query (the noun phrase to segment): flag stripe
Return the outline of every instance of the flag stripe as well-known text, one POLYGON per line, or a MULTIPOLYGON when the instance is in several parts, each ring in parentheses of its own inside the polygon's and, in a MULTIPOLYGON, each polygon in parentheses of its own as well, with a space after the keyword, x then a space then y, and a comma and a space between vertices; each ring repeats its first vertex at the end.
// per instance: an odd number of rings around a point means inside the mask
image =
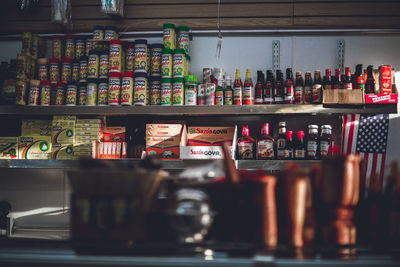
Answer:
POLYGON ((353 130, 354 128, 353 135, 351 150, 351 153, 355 153, 356 151, 357 140, 358 130, 359 121, 360 115, 358 114, 353 116, 355 117, 355 118, 352 123, 353 125, 353 130))
POLYGON ((382 154, 381 167, 380 176, 379 174, 380 183, 383 189, 384 188, 386 187, 386 183, 385 182, 387 181, 384 181, 384 175, 385 167, 386 155, 384 154, 382 154))
POLYGON ((347 143, 346 133, 347 129, 347 119, 348 115, 343 115, 342 118, 343 123, 342 128, 342 136, 341 149, 342 153, 343 153, 347 154, 345 150, 345 146, 347 143))
POLYGON ((371 165, 372 160, 370 156, 369 158, 369 153, 365 153, 364 157, 366 164, 366 179, 365 184, 367 189, 369 186, 369 180, 371 171, 372 163, 371 165))
POLYGON ((377 162, 377 154, 375 153, 370 153, 370 155, 368 156, 372 157, 372 161, 371 172, 370 176, 375 175, 376 175, 377 171, 376 172, 377 162))

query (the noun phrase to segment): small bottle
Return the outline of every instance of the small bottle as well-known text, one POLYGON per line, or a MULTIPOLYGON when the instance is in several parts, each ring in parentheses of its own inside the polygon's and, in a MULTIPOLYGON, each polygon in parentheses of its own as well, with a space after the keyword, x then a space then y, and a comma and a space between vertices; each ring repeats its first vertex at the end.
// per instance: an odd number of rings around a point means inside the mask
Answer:
POLYGON ((231 76, 226 76, 226 87, 224 91, 224 105, 232 105, 233 103, 233 96, 232 83, 231 76))
POLYGON ((253 89, 253 82, 252 82, 250 69, 247 69, 243 88, 243 105, 252 105, 254 104, 253 89))
POLYGON ((264 79, 264 75, 262 71, 257 71, 257 82, 255 86, 255 104, 263 104, 263 93, 264 79))
POLYGON ((318 158, 318 125, 309 125, 308 127, 307 146, 307 159, 313 160, 317 160, 318 158))
POLYGON ((292 70, 291 68, 287 68, 286 71, 286 77, 284 93, 285 94, 284 99, 285 97, 285 104, 294 104, 294 90, 293 75, 292 70))
POLYGON ((304 88, 302 74, 301 72, 296 72, 296 76, 295 91, 295 103, 298 104, 304 104, 304 88))
POLYGON ((278 135, 277 140, 277 159, 284 159, 285 157, 286 138, 286 122, 282 121, 280 122, 279 123, 278 135))
POLYGON ((334 146, 334 140, 332 134, 332 129, 331 125, 322 125, 321 128, 320 147, 320 152, 321 158, 324 158, 328 156, 329 154, 329 148, 334 146))
POLYGON ((311 72, 306 72, 305 75, 304 93, 304 103, 307 104, 311 104, 312 102, 312 81, 311 72))
POLYGON ((274 159, 275 155, 274 150, 275 142, 274 138, 269 135, 270 129, 269 130, 269 125, 268 123, 264 123, 261 128, 261 136, 258 138, 257 143, 257 159, 274 159))
POLYGON ((281 70, 277 70, 276 73, 276 79, 274 89, 274 100, 275 104, 283 104, 284 97, 283 82, 283 74, 281 70))
POLYGON ((355 89, 361 89, 360 87, 361 83, 359 83, 359 81, 361 82, 363 81, 362 70, 362 64, 357 64, 356 67, 355 73, 352 77, 352 88, 355 89), (359 78, 360 76, 360 80, 358 80, 359 78))
POLYGON ((238 69, 236 69, 235 78, 233 88, 233 104, 236 105, 242 105, 242 93, 243 87, 240 74, 240 70, 238 69))
POLYGON ((312 103, 319 104, 317 103, 321 103, 322 99, 322 88, 321 79, 321 75, 319 70, 316 70, 314 73, 314 82, 312 88, 312 103))
POLYGON ((224 95, 223 84, 223 80, 218 79, 216 93, 215 91, 216 105, 222 106, 223 104, 224 106, 224 95))
POLYGON ((275 84, 273 73, 271 70, 267 70, 267 76, 265 84, 263 88, 263 99, 264 97, 263 103, 266 104, 273 104, 274 102, 274 82, 275 84))
POLYGON ((352 83, 351 72, 351 68, 349 67, 345 67, 345 77, 343 81, 343 89, 350 90, 354 89, 353 88, 352 83))
POLYGON ((286 137, 285 152, 285 159, 293 159, 294 157, 294 148, 293 135, 293 131, 287 131, 286 137))
POLYGON ((305 141, 304 140, 304 135, 305 137, 304 131, 298 131, 297 134, 297 141, 295 145, 295 150, 294 155, 295 153, 295 159, 305 159, 306 157, 306 150, 307 150, 305 141))
POLYGON ((338 68, 336 69, 335 70, 335 75, 333 80, 333 84, 332 85, 333 89, 342 89, 341 72, 342 71, 338 68))
POLYGON ((324 90, 328 90, 332 89, 332 84, 331 69, 326 69, 324 78, 323 79, 323 86, 324 90))
POLYGON ((243 125, 242 128, 242 135, 243 136, 238 139, 238 158, 241 159, 254 159, 255 153, 255 141, 250 135, 249 126, 247 125, 243 125))
POLYGON ((365 93, 368 94, 374 94, 375 92, 375 80, 373 76, 373 66, 371 65, 370 64, 367 68, 367 78, 365 84, 365 93))

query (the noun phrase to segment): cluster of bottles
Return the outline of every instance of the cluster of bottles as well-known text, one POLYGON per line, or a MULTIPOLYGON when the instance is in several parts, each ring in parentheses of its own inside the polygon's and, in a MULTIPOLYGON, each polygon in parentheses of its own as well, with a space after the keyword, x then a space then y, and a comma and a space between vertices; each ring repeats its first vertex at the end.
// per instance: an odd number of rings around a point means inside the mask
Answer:
POLYGON ((308 134, 306 137, 304 131, 298 131, 296 140, 294 140, 293 131, 286 131, 286 122, 282 121, 279 124, 278 136, 274 139, 270 134, 270 127, 269 123, 264 123, 261 127, 261 136, 256 140, 250 136, 250 130, 248 125, 242 125, 242 135, 238 140, 238 159, 292 159, 305 160, 303 159, 315 160, 323 158, 333 153, 332 149, 335 143, 332 133, 332 129, 331 125, 321 125, 321 135, 318 134, 318 125, 313 124, 308 126, 308 134))

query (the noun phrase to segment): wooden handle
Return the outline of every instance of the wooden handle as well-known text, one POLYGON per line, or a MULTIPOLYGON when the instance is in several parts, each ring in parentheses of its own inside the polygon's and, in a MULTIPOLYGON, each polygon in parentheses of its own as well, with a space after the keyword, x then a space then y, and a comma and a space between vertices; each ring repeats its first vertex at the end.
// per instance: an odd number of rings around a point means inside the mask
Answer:
POLYGON ((263 209, 262 214, 263 222, 262 227, 263 225, 262 233, 263 231, 263 241, 264 245, 268 248, 272 248, 276 247, 278 240, 278 228, 277 217, 276 194, 276 183, 277 185, 276 177, 271 175, 267 175, 261 178, 264 187, 263 194, 263 209))

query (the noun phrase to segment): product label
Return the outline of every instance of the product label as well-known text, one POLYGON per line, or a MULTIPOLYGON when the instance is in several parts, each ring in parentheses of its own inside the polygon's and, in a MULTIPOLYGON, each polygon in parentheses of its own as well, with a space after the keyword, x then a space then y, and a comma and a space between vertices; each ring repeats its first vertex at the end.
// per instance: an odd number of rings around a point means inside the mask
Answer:
POLYGON ((79 64, 74 64, 72 67, 72 71, 71 80, 74 81, 78 81, 79 79, 79 73, 80 69, 79 64))
POLYGON ((51 88, 48 86, 42 86, 41 89, 41 104, 42 106, 46 106, 50 105, 51 92, 51 88))
POLYGON ((86 105, 96 105, 97 95, 97 84, 95 83, 88 83, 87 85, 87 89, 86 94, 87 92, 86 101, 86 105))
POLYGON ((151 91, 151 105, 160 105, 161 103, 161 90, 159 87, 158 89, 153 87, 151 91))
POLYGON ((204 84, 200 84, 198 89, 197 104, 200 105, 205 105, 206 103, 205 92, 206 94, 206 85, 204 84))
POLYGON ((294 157, 293 153, 293 149, 285 149, 284 155, 285 153, 285 159, 293 159, 294 157))
POLYGON ((224 105, 224 92, 221 90, 217 90, 216 93, 216 105, 224 105))
POLYGON ((184 70, 183 65, 183 56, 179 54, 175 54, 173 57, 173 76, 176 77, 183 76, 184 74, 183 75, 184 70))
POLYGON ((147 81, 144 79, 135 79, 134 86, 134 104, 137 105, 144 105, 146 104, 147 92, 147 81))
POLYGON ((49 74, 50 76, 50 81, 53 82, 58 82, 59 80, 59 69, 57 64, 50 64, 49 74))
POLYGON ((274 102, 273 93, 273 87, 271 83, 269 82, 268 82, 265 88, 264 93, 264 104, 270 104, 274 102))
POLYGON ((165 48, 174 49, 175 49, 175 31, 172 29, 164 29, 163 32, 163 43, 165 48))
POLYGON ((31 86, 29 90, 28 105, 38 105, 39 103, 39 88, 35 86, 31 86))
POLYGON ((313 88, 309 86, 305 86, 304 89, 304 103, 307 104, 308 104, 312 103, 313 94, 312 89, 313 88))
POLYGON ((66 83, 67 82, 70 80, 71 76, 71 65, 69 64, 63 64, 62 67, 62 72, 61 81, 66 83))
POLYGON ((285 152, 286 140, 282 138, 277 140, 277 155, 279 159, 281 159, 285 157, 285 152))
POLYGON ((113 105, 117 105, 119 104, 120 96, 120 80, 117 78, 110 78, 109 81, 108 100, 108 104, 113 105))
POLYGON ((179 32, 178 35, 178 40, 177 45, 178 43, 178 48, 186 50, 185 51, 185 53, 189 53, 189 33, 187 32, 179 32))
POLYGON ((293 86, 285 86, 285 101, 294 101, 294 90, 293 86))
POLYGON ((110 30, 106 30, 108 31, 105 31, 104 36, 104 40, 110 40, 117 39, 118 36, 117 35, 114 31, 110 30))
POLYGON ((224 105, 232 105, 233 103, 233 94, 232 90, 226 90, 224 93, 224 105))
POLYGON ((130 78, 123 78, 121 86, 121 104, 127 105, 131 105, 132 104, 133 92, 133 80, 130 78))
POLYGON ((108 103, 108 84, 104 83, 99 83, 98 94, 98 105, 107 105, 108 103))
POLYGON ((237 87, 233 87, 233 104, 236 105, 242 105, 242 87, 238 86, 237 87))
POLYGON ((162 72, 162 76, 167 77, 171 77, 172 75, 172 55, 162 55, 161 64, 162 72))
POLYGON ((67 89, 66 96, 66 100, 65 104, 68 105, 76 105, 77 91, 77 87, 75 86, 68 86, 67 89))
POLYGON ((96 40, 103 40, 103 31, 101 30, 97 30, 93 32, 93 39, 96 40))
POLYGON ((53 57, 59 59, 60 61, 61 57, 61 47, 60 40, 53 40, 52 44, 53 50, 53 57))
POLYGON ((78 104, 81 105, 86 105, 87 95, 87 91, 86 87, 81 87, 80 89, 79 87, 78 100, 78 104))
POLYGON ((317 153, 318 144, 317 141, 308 141, 307 144, 307 152, 308 156, 313 157, 315 157, 317 153))
POLYGON ((274 101, 277 102, 282 102, 283 100, 283 90, 280 86, 276 86, 278 87, 275 87, 274 92, 274 101))
POLYGON ((215 93, 216 87, 214 83, 208 83, 206 86, 206 105, 215 105, 216 101, 215 93))
POLYGON ((145 45, 141 46, 137 45, 135 47, 135 72, 147 72, 148 67, 147 64, 147 46, 145 45))
POLYGON ((322 85, 320 84, 314 84, 312 88, 312 101, 313 103, 317 103, 321 102, 321 91, 322 85))
POLYGON ((26 105, 26 98, 25 100, 26 92, 26 83, 23 81, 17 81, 16 84, 16 104, 19 105, 26 105))
POLYGON ((135 68, 135 53, 134 48, 129 48, 128 50, 127 48, 126 59, 126 71, 133 72, 135 68))
POLYGON ((295 154, 295 158, 305 158, 305 150, 303 149, 296 149, 295 154))
POLYGON ((248 142, 244 141, 240 141, 242 142, 238 142, 238 154, 240 159, 252 159, 254 158, 253 143, 248 142))
POLYGON ((57 88, 55 101, 55 105, 64 105, 64 96, 65 98, 64 88, 60 87, 58 88, 57 88))
POLYGON ((122 62, 121 47, 118 45, 112 45, 110 46, 109 55, 109 70, 112 70, 116 72, 121 72, 121 60, 122 62))
POLYGON ((295 95, 294 99, 296 104, 302 104, 304 103, 303 98, 304 92, 303 94, 304 87, 302 86, 296 86, 295 89, 295 95))
POLYGON ((171 105, 171 84, 162 84, 161 87, 161 105, 171 105))
POLYGON ((328 155, 329 147, 329 142, 327 141, 320 141, 320 152, 321 156, 326 156, 328 155))
POLYGON ((88 40, 86 42, 86 49, 85 49, 86 51, 85 52, 87 56, 89 54, 89 50, 90 52, 93 48, 93 42, 88 40))
POLYGON ((257 144, 257 158, 261 159, 266 158, 274 158, 274 143, 270 140, 260 140, 257 144))
POLYGON ((251 86, 245 86, 243 89, 243 105, 253 105, 253 91, 252 93, 253 87, 251 86))
POLYGON ((88 61, 88 77, 93 78, 98 78, 98 74, 99 60, 98 55, 90 55, 88 61))
POLYGON ((74 49, 75 51, 75 45, 73 40, 66 40, 65 47, 65 57, 74 58, 75 53, 74 49))
POLYGON ((47 66, 45 65, 39 65, 38 70, 38 76, 39 80, 47 80, 47 66))
POLYGON ((81 61, 80 64, 80 79, 82 80, 86 80, 88 75, 88 62, 86 61, 81 61))
POLYGON ((183 105, 183 84, 181 83, 174 83, 173 86, 173 105, 183 105))
POLYGON ((76 43, 75 57, 78 59, 82 56, 84 55, 85 48, 85 44, 82 40, 78 40, 76 43))
POLYGON ((186 85, 185 92, 185 105, 196 105, 197 103, 197 93, 196 86, 194 85, 186 85))
POLYGON ((152 49, 151 58, 151 74, 153 75, 155 74, 160 75, 161 73, 161 58, 162 56, 161 51, 153 50, 152 49))

